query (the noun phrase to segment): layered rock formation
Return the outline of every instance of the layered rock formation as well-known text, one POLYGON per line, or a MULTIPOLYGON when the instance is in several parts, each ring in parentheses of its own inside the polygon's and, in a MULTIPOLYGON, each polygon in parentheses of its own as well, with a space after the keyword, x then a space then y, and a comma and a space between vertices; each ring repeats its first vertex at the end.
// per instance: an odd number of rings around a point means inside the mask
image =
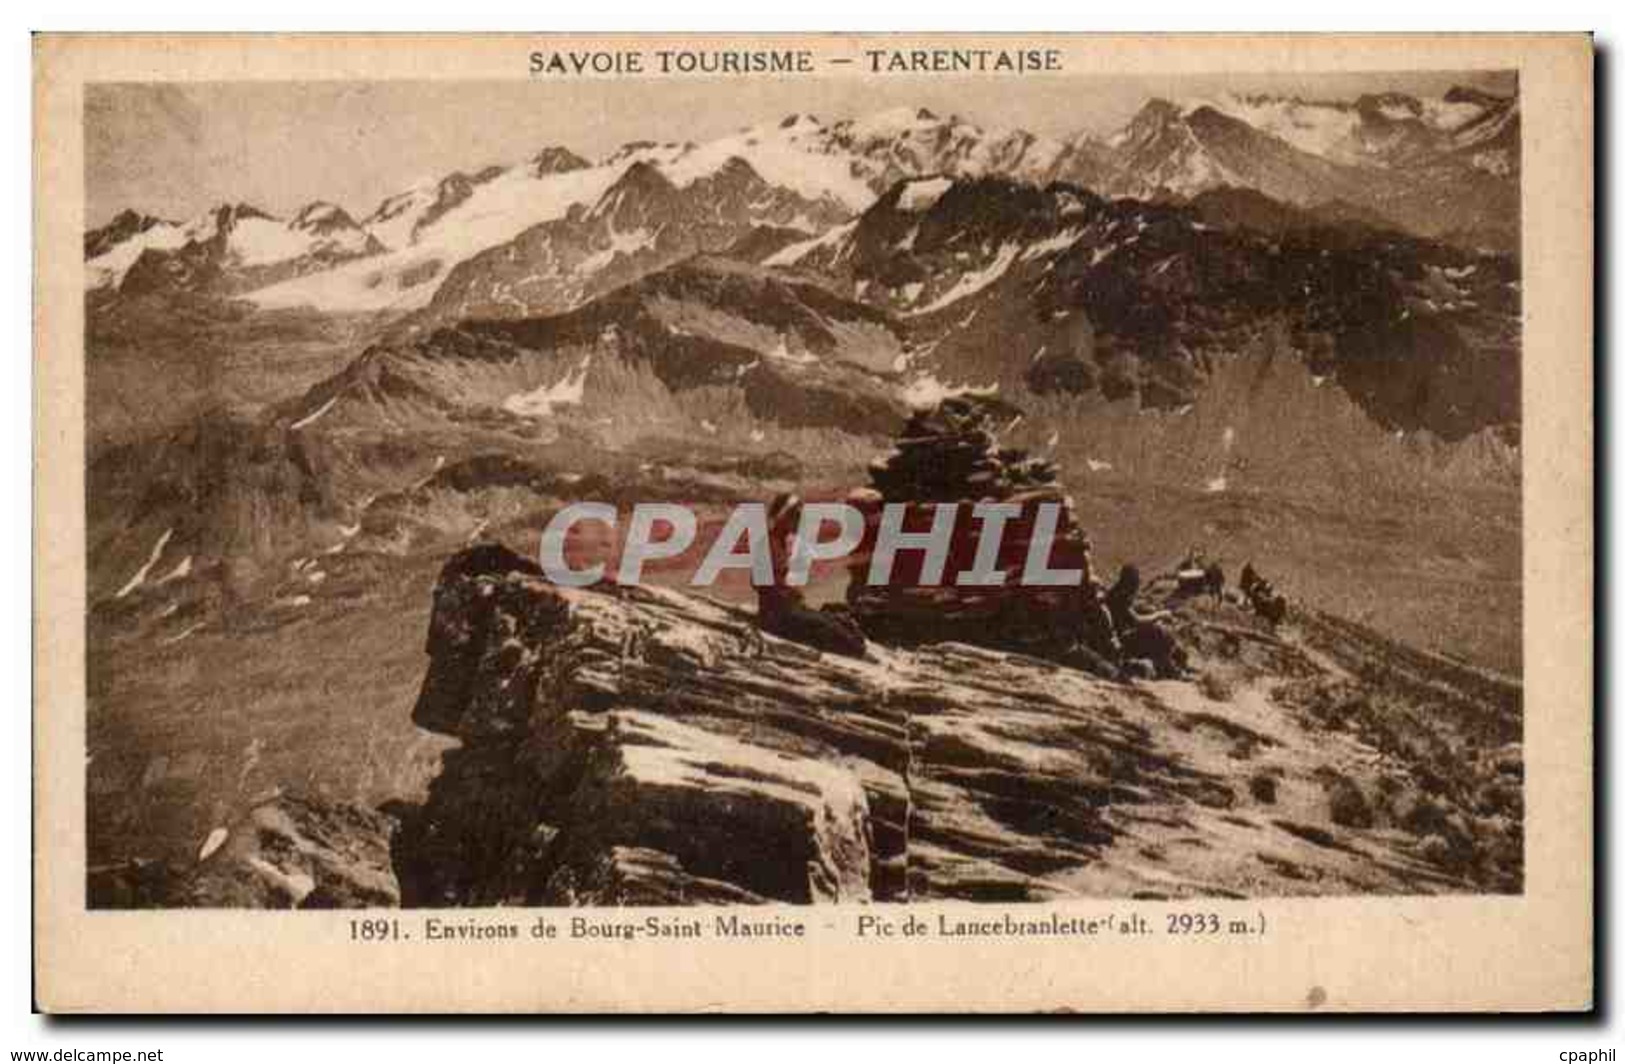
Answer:
POLYGON ((639 587, 554 588, 528 560, 492 544, 453 556, 438 580, 427 644, 429 668, 412 717, 419 726, 457 739, 421 806, 391 805, 388 814, 308 796, 271 795, 204 840, 199 864, 181 871, 142 863, 92 871, 91 905, 239 907, 544 906, 1051 900, 1072 897, 1172 898, 1521 890, 1522 878, 1521 689, 1502 678, 1391 644, 1358 626, 1308 611, 1274 634, 1235 605, 1183 602, 1172 621, 1202 672, 1201 682, 1113 683, 1052 660, 949 642, 904 649, 872 643, 864 659, 829 655, 759 632, 752 611, 667 589, 639 587))
POLYGON ((834 659, 757 633, 751 618, 735 610, 648 587, 573 594, 548 585, 533 565, 498 546, 469 550, 448 563, 437 592, 428 645, 431 665, 413 719, 419 726, 462 739, 401 843, 407 903, 665 904, 708 901, 852 901, 903 893, 908 749, 905 712, 881 704, 863 678, 873 665, 834 659), (840 764, 861 756, 861 772, 840 764))
MULTIPOLYGON (((463 742, 395 844, 405 905, 1039 900, 1072 896, 1249 896, 1263 894, 1450 891, 1505 884, 1507 853, 1491 853, 1489 828, 1442 796, 1455 784, 1415 779, 1372 747, 1358 727, 1330 729, 1270 701, 1257 677, 1292 678, 1299 692, 1331 677, 1317 657, 1244 625, 1187 618, 1190 640, 1237 679, 1236 689, 1171 682, 1124 686, 1039 658, 948 643, 905 651, 873 645, 864 660, 827 655, 759 633, 749 611, 663 589, 607 586, 570 592, 550 586, 528 561, 490 545, 454 557, 441 576, 428 643, 431 666, 413 719, 463 742)), ((1478 760, 1502 749, 1493 737, 1478 737, 1478 760)))

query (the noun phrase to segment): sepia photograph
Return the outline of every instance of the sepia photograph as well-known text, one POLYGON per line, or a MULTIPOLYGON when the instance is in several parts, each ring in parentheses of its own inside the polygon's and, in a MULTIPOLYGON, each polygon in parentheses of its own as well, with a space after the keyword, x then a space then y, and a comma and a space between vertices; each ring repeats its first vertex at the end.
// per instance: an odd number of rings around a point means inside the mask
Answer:
MULTIPOLYGON (((724 109, 725 84, 678 93, 594 90, 612 114, 535 108, 530 83, 92 84, 86 94, 87 889, 92 906, 622 905, 1522 891, 1519 95, 1513 71, 1421 71, 1373 76, 1114 78, 1018 91, 950 81, 874 94, 788 86, 724 109), (768 503, 769 536, 796 537, 803 498, 895 504, 924 528, 936 504, 960 509, 948 545, 975 549, 975 503, 1057 501, 1079 584, 1051 587, 921 582, 920 547, 872 584, 872 549, 817 566, 802 586, 728 570, 702 594, 691 580, 735 505, 768 503), (691 544, 649 560, 639 581, 562 590, 535 567, 552 516, 576 501, 683 503, 699 518, 691 544)), ((593 521, 564 529, 570 556, 620 558, 630 530, 593 521)))
MULTIPOLYGON (((1562 237, 1590 215, 1589 166, 1549 87, 1590 52, 1532 39, 1338 53, 1176 45, 1034 37, 536 37, 469 39, 468 63, 403 77, 411 40, 378 42, 378 64, 318 61, 343 39, 202 43, 137 78, 149 41, 75 72, 59 102, 83 139, 45 156, 64 179, 38 250, 62 233, 50 274, 61 389, 45 420, 73 444, 50 455, 53 497, 84 533, 54 548, 48 600, 59 690, 41 694, 36 776, 51 839, 35 871, 54 910, 130 939, 128 972, 164 955, 159 928, 211 927, 222 944, 273 912, 312 949, 464 966, 505 948, 578 974, 541 1007, 634 1010, 705 991, 602 984, 611 949, 639 950, 641 976, 658 983, 684 939, 717 958, 720 1008, 996 1009, 1062 1006, 1319 1008, 1329 996, 1318 977, 1272 998, 1208 981, 1198 994, 990 987, 1029 944, 1043 965, 1096 941, 1201 975, 1204 947, 1224 972, 1328 938, 1362 974, 1337 1007, 1556 1006, 1590 970, 1569 932, 1589 916, 1590 820, 1563 813, 1590 799, 1590 510, 1588 322, 1555 292, 1590 292, 1589 246, 1562 237), (953 976, 928 993, 903 977, 793 996, 788 980, 743 995, 744 942, 772 941, 838 982, 867 950, 924 939, 953 976), (1491 966, 1446 994, 1407 958, 1485 926, 1493 911, 1551 923, 1547 961, 1491 966), (1376 922, 1395 903, 1388 932, 1331 932, 1341 908, 1376 922)), ((401 971, 366 1001, 524 1009, 522 985, 413 998, 401 971)), ((125 985, 104 1000, 166 1000, 125 985)))

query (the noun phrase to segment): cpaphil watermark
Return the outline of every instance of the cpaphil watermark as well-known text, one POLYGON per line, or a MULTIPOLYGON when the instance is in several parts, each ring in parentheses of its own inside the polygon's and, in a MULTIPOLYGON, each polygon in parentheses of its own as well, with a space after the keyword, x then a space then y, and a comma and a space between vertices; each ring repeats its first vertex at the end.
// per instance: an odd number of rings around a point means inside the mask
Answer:
MULTIPOLYGON (((711 587, 725 572, 740 571, 757 587, 808 585, 816 566, 846 562, 865 568, 868 585, 1058 588, 1082 585, 1088 577, 1087 544, 1071 523, 1068 504, 1055 500, 905 503, 806 502, 785 495, 773 503, 747 502, 734 506, 703 550, 689 577, 692 586, 711 587)), ((702 524, 694 509, 680 503, 638 503, 627 513, 606 502, 571 503, 556 513, 542 533, 539 562, 549 581, 564 587, 586 587, 611 578, 620 584, 638 584, 651 564, 670 561, 695 551, 702 524), (618 562, 599 561, 588 564, 569 557, 571 539, 594 522, 622 543, 618 562)))

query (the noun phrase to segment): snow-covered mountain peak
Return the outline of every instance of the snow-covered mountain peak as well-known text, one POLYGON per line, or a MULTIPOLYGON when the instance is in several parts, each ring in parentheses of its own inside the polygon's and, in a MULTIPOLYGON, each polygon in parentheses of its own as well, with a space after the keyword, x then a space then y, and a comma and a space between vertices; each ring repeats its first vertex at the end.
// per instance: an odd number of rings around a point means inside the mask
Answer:
POLYGON ((590 168, 589 162, 566 147, 550 144, 532 157, 529 161, 531 176, 544 177, 551 174, 561 173, 590 168))
POLYGON ((292 229, 324 235, 358 229, 357 223, 342 207, 327 201, 316 201, 300 209, 289 224, 292 229))
POLYGON ((1132 148, 1137 144, 1145 143, 1177 124, 1185 114, 1185 109, 1171 101, 1159 97, 1147 101, 1124 126, 1106 141, 1109 146, 1116 149, 1132 148))

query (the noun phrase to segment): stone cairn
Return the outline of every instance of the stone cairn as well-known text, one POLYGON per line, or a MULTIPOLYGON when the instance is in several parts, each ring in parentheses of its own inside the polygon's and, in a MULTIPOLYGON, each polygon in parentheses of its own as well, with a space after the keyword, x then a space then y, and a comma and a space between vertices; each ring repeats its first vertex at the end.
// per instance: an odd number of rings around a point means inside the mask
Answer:
POLYGON ((867 548, 853 558, 847 604, 867 635, 888 643, 954 641, 1047 655, 1063 653, 1082 640, 1092 645, 1092 628, 1099 624, 1098 597, 1089 558, 1089 543, 1074 517, 1073 505, 1060 486, 1054 463, 997 444, 992 405, 972 397, 953 397, 911 416, 890 452, 870 463, 871 488, 854 493, 853 499, 869 517, 867 548), (923 552, 908 549, 897 554, 892 579, 884 586, 868 586, 870 557, 882 503, 915 504, 906 517, 905 531, 929 529, 935 504, 957 504, 953 544, 941 585, 919 586, 923 552), (1008 574, 1005 587, 956 586, 957 573, 972 567, 983 529, 972 508, 979 500, 1021 504, 1021 515, 1005 523, 997 566, 1008 574), (1034 530, 1039 503, 1058 503, 1061 511, 1050 567, 1084 570, 1082 587, 1018 587, 1034 530))

